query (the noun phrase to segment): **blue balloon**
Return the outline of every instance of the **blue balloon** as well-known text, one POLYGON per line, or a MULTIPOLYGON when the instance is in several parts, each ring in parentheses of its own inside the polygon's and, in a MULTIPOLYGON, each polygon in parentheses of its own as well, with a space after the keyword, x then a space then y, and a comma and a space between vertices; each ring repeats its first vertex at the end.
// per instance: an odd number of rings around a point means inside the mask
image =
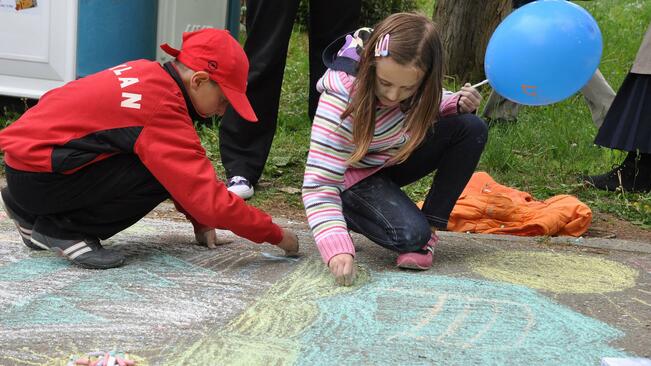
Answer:
POLYGON ((560 101, 574 94, 586 84, 597 69, 602 53, 602 35, 594 18, 582 7, 565 0, 539 0, 517 9, 502 21, 491 37, 485 54, 485 72, 490 84, 497 93, 517 103, 528 105, 545 105, 560 101))

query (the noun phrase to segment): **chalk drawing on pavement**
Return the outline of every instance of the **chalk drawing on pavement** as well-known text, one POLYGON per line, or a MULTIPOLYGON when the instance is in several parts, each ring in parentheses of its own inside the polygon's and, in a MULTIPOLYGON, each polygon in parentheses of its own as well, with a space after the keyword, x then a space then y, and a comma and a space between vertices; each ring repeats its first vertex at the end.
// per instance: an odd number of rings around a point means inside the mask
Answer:
POLYGON ((321 262, 305 260, 289 276, 272 286, 268 292, 242 314, 229 323, 226 327, 191 345, 177 350, 177 356, 173 358, 172 363, 177 364, 280 365, 293 365, 301 346, 298 335, 311 325, 320 313, 316 302, 319 298, 352 292, 369 281, 369 273, 363 268, 358 266, 358 278, 354 287, 341 287, 337 286, 326 268, 321 262))
POLYGON ((628 262, 635 265, 635 266, 639 268, 648 274, 651 274, 651 259, 637 258, 633 259, 629 259, 628 262))
POLYGON ((375 364, 486 364, 593 365, 604 355, 622 356, 622 352, 608 346, 609 342, 622 337, 623 333, 604 323, 582 315, 549 300, 532 290, 515 285, 424 274, 386 272, 370 274, 364 270, 362 279, 355 288, 337 287, 321 262, 305 261, 288 277, 275 285, 255 304, 227 325, 188 347, 178 348, 172 363, 181 364, 304 365, 375 364))
POLYGON ((498 251, 494 253, 485 253, 480 256, 472 256, 467 259, 471 268, 476 272, 489 279, 499 281, 522 285, 535 289, 548 291, 556 293, 604 293, 624 290, 635 286, 638 272, 628 266, 607 259, 569 253, 511 251, 498 251))
MULTIPOLYGON (((600 321, 584 316, 546 298, 535 291, 479 271, 491 266, 475 256, 467 260, 474 271, 498 282, 439 276, 433 271, 420 273, 360 270, 361 277, 353 288, 337 287, 326 267, 318 260, 303 258, 299 262, 271 260, 255 250, 223 248, 213 252, 171 243, 166 235, 179 230, 177 226, 151 220, 143 237, 131 233, 110 242, 129 254, 127 266, 114 270, 90 271, 77 268, 48 253, 26 251, 15 234, 11 238, 11 246, 0 246, 0 343, 10 351, 0 352, 0 363, 54 364, 52 355, 78 354, 112 345, 147 356, 152 364, 324 365, 329 364, 504 364, 571 365, 596 364, 603 356, 622 357, 627 355, 608 344, 624 336, 622 332, 600 321), (260 271, 270 265, 280 272, 295 270, 277 282, 251 275, 275 272, 260 271), (53 307, 62 310, 57 320, 46 312, 53 307)), ((623 289, 636 280, 636 271, 609 281, 603 279, 610 273, 628 269, 611 261, 590 261, 570 255, 571 261, 559 261, 558 266, 573 267, 572 275, 593 276, 595 268, 585 269, 596 264, 610 268, 598 274, 600 292, 605 288, 623 289)), ((500 270, 517 260, 529 260, 528 269, 546 277, 544 256, 524 259, 523 253, 504 262, 491 262, 500 270)), ((191 235, 177 236, 178 243, 190 243, 191 235)), ((520 263, 523 272, 528 266, 520 263)))
POLYGON ((7 362, 19 364, 57 364, 67 356, 118 345, 123 350, 139 353, 143 352, 156 353, 181 336, 199 338, 205 331, 204 324, 223 324, 243 311, 251 300, 242 294, 268 288, 270 284, 251 278, 246 281, 199 267, 151 248, 147 253, 129 259, 129 264, 121 268, 99 271, 80 269, 57 257, 27 258, 0 266, 0 343, 3 349, 0 353, 0 364, 7 362), (29 352, 25 344, 35 348, 29 352))

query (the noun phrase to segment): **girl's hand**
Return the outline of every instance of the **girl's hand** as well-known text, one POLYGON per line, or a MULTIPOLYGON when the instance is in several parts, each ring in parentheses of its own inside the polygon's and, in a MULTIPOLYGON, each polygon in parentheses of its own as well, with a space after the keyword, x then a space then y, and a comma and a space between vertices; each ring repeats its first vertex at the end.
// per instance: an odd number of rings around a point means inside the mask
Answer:
POLYGON ((345 253, 339 254, 331 258, 328 265, 331 272, 335 277, 336 281, 338 285, 349 286, 353 284, 356 274, 354 259, 352 255, 345 253))
POLYGON ((219 245, 223 245, 231 242, 232 240, 227 239, 219 238, 217 236, 216 230, 211 228, 203 228, 201 229, 195 229, 195 235, 196 241, 200 244, 205 245, 211 249, 215 249, 219 245))
POLYGON ((466 83, 459 92, 460 96, 458 103, 458 107, 459 113, 471 113, 477 110, 481 102, 482 98, 480 94, 476 89, 472 87, 470 83, 466 83))

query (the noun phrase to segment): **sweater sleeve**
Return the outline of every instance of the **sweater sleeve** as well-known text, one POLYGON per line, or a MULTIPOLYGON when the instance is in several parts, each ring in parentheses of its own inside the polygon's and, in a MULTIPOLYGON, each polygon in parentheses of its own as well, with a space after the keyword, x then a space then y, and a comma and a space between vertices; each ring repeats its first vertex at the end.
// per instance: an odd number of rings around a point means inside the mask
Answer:
POLYGON ((342 209, 340 194, 344 189, 344 174, 347 168, 346 162, 351 155, 353 146, 350 125, 340 120, 340 115, 344 111, 347 102, 341 95, 325 92, 321 96, 312 127, 310 147, 307 160, 302 192, 302 196, 308 221, 314 236, 315 241, 324 262, 328 264, 331 258, 339 254, 345 253, 354 255, 355 251, 352 240, 348 232, 342 209))
POLYGON ((216 176, 214 168, 206 155, 199 138, 189 118, 170 102, 163 102, 162 111, 157 112, 156 118, 143 129, 136 142, 135 151, 143 163, 170 194, 173 200, 200 225, 215 228, 225 228, 240 236, 257 243, 266 242, 277 244, 283 239, 281 229, 274 223, 269 215, 245 203, 242 199, 228 191, 223 183, 216 176))
POLYGON ((453 93, 444 89, 443 92, 440 106, 439 111, 441 117, 445 117, 452 116, 458 114, 458 104, 460 97, 460 93, 453 93))

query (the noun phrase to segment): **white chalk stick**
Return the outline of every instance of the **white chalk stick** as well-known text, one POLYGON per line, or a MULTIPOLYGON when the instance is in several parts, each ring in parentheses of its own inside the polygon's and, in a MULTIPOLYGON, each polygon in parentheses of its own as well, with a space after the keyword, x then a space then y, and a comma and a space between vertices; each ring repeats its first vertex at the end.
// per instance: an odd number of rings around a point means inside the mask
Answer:
POLYGON ((488 83, 488 79, 486 79, 478 83, 471 86, 472 88, 476 88, 485 84, 488 83))

